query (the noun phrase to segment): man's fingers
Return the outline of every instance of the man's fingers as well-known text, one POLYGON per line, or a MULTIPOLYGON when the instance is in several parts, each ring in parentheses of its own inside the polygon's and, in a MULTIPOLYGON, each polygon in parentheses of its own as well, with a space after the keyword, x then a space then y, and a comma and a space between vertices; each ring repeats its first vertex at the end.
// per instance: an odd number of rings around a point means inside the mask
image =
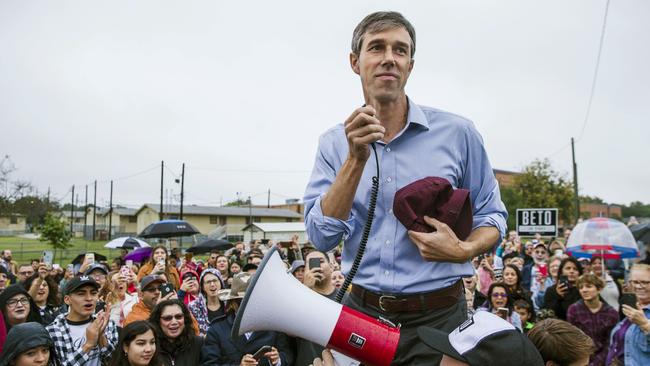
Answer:
POLYGON ((446 225, 446 224, 432 217, 426 216, 424 216, 424 221, 430 226, 436 228, 436 230, 438 230, 444 226, 446 225))
POLYGON ((323 360, 326 366, 327 365, 335 365, 333 356, 330 351, 331 350, 325 349, 324 349, 322 353, 323 360))
POLYGON ((346 126, 354 122, 356 118, 360 115, 364 114, 370 116, 374 116, 376 113, 375 109, 371 106, 366 106, 355 109, 352 113, 346 120, 344 125, 346 126))

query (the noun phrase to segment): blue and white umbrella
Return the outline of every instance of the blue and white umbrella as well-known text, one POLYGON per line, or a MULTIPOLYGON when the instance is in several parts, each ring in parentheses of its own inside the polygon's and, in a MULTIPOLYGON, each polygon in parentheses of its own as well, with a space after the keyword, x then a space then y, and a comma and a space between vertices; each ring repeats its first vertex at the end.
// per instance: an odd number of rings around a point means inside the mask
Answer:
POLYGON ((126 249, 130 249, 146 247, 150 247, 150 245, 144 241, 136 238, 130 237, 121 237, 113 240, 109 242, 105 245, 105 248, 117 249, 119 248, 126 249))

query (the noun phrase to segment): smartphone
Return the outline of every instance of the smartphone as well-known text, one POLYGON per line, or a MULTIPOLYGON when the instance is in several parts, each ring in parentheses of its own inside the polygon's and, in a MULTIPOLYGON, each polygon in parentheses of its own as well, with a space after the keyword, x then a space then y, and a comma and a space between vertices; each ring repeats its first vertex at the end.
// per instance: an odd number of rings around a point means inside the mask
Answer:
POLYGON ((129 259, 130 260, 126 260, 126 266, 130 268, 128 269, 131 269, 133 265, 133 260, 129 259))
POLYGON ((482 254, 478 256, 478 259, 479 265, 485 257, 484 254, 482 254))
POLYGON ((52 266, 53 269, 57 270, 61 268, 60 265, 61 264, 56 263, 55 262, 52 266))
POLYGON ((106 303, 103 301, 97 301, 95 311, 96 314, 105 309, 106 303))
POLYGON ((48 250, 44 250, 42 256, 43 263, 45 263, 48 268, 51 268, 52 267, 53 257, 53 252, 48 250))
POLYGON ((293 243, 294 242, 288 241, 283 241, 279 242, 280 247, 285 248, 290 248, 293 243))
POLYGON ((563 276, 559 276, 559 281, 560 283, 565 285, 567 289, 571 287, 571 286, 568 280, 567 276, 561 275, 563 276))
POLYGON ((129 278, 129 277, 131 273, 130 267, 124 265, 120 267, 120 272, 124 277, 129 278))
POLYGON ((539 272, 543 277, 547 277, 548 275, 548 266, 544 263, 543 263, 539 265, 539 272))
POLYGON ((95 262, 95 258, 94 253, 86 253, 85 255, 85 259, 88 264, 94 264, 95 262))
POLYGON ((309 266, 309 269, 320 267, 321 267, 321 258, 310 258, 308 262, 309 266))
POLYGON ((266 345, 264 346, 263 346, 257 351, 253 354, 253 358, 257 361, 263 357, 265 353, 272 351, 272 347, 267 345, 266 345))
POLYGON ((68 271, 74 274, 74 265, 72 264, 68 264, 67 267, 67 271, 68 271))
POLYGON ((509 312, 508 308, 505 308, 501 307, 497 309, 497 315, 501 317, 505 320, 506 320, 509 312))
POLYGON ((636 294, 634 293, 622 293, 620 297, 619 302, 622 306, 624 304, 629 306, 635 309, 637 308, 637 304, 638 300, 636 294))
POLYGON ((168 283, 164 283, 159 286, 159 289, 161 293, 161 298, 163 298, 174 291, 174 289, 172 285, 168 283))

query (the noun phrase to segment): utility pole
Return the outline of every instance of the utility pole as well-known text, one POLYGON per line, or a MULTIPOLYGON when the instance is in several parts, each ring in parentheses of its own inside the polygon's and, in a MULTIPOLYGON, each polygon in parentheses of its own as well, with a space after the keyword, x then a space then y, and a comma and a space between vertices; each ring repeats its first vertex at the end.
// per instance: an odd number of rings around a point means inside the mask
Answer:
POLYGON ((270 208, 270 189, 268 189, 267 200, 267 208, 270 208))
POLYGON ((182 164, 181 184, 180 203, 180 220, 183 220, 183 213, 184 193, 184 177, 185 167, 185 163, 182 164))
POLYGON ((87 219, 88 199, 88 186, 86 183, 85 188, 85 199, 84 214, 84 218, 83 235, 84 239, 87 239, 87 219))
POLYGON ((163 194, 164 174, 164 161, 161 161, 161 173, 160 192, 160 199, 159 216, 159 220, 163 220, 163 194))
POLYGON ((97 208, 96 204, 97 190, 97 182, 95 179, 94 184, 94 192, 93 209, 93 213, 92 232, 92 240, 95 241, 96 237, 96 214, 97 208))
MULTIPOLYGON (((50 187, 48 186, 47 196, 46 205, 46 212, 49 212, 50 208, 50 187)), ((73 198, 74 200, 74 197, 73 198)))
POLYGON ((253 239, 253 225, 252 206, 252 201, 251 196, 248 196, 249 206, 249 217, 251 236, 251 242, 253 239))
POLYGON ((578 185, 577 166, 575 156, 574 138, 571 138, 572 161, 573 171, 573 175, 574 197, 575 201, 576 219, 576 225, 580 217, 580 203, 578 189, 578 185))
MULTIPOLYGON (((70 231, 71 235, 73 235, 73 231, 74 213, 74 201, 75 187, 73 184, 72 188, 71 199, 71 208, 70 227, 70 231)), ((49 205, 49 187, 48 189, 48 207, 49 205)))
POLYGON ((110 185, 110 189, 109 208, 109 220, 108 235, 108 239, 110 242, 112 235, 111 236, 112 229, 112 224, 113 204, 113 182, 111 179, 110 185))

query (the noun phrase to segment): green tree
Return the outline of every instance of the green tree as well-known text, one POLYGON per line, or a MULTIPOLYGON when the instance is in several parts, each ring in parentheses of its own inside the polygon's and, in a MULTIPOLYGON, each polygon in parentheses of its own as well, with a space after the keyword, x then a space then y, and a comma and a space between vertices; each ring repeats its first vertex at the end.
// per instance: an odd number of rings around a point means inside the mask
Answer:
POLYGON ((41 235, 39 240, 50 244, 56 252, 57 249, 66 249, 72 246, 72 244, 70 244, 71 234, 67 229, 67 225, 59 219, 48 212, 45 216, 44 223, 39 229, 41 235))
POLYGON ((630 205, 622 205, 622 215, 625 217, 635 216, 636 217, 650 217, 650 204, 645 204, 639 201, 635 201, 630 203, 630 205))
POLYGON ((559 218, 566 223, 573 223, 574 217, 573 187, 571 182, 563 175, 553 169, 548 159, 542 160, 535 160, 524 168, 523 172, 514 178, 514 183, 512 187, 506 187, 501 190, 502 194, 502 199, 509 213, 508 227, 514 229, 516 225, 516 209, 521 208, 558 208, 559 218))

